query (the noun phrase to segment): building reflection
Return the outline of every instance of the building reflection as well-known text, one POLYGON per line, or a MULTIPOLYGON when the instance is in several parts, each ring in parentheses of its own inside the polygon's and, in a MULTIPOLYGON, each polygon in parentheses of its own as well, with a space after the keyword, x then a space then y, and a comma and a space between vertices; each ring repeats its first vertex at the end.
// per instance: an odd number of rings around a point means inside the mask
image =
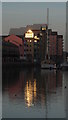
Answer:
POLYGON ((28 107, 35 105, 34 104, 34 100, 36 97, 36 79, 34 79, 34 83, 32 85, 31 80, 27 81, 26 84, 24 92, 25 92, 25 101, 28 107))
POLYGON ((36 97, 36 79, 34 79, 34 97, 36 97))
POLYGON ((56 71, 52 70, 54 71, 48 71, 50 70, 46 71, 48 70, 42 70, 41 72, 42 80, 43 78, 46 82, 46 88, 48 93, 55 93, 56 92, 56 88, 61 87, 62 87, 62 78, 63 80, 62 75, 62 71, 56 71))
POLYGON ((48 94, 51 98, 51 95, 55 93, 56 95, 57 90, 55 90, 61 87, 62 87, 62 72, 60 71, 49 71, 43 70, 45 71, 36 69, 35 70, 33 69, 28 70, 24 69, 26 70, 21 70, 17 72, 16 73, 16 69, 14 73, 11 69, 11 72, 8 72, 8 74, 4 74, 6 73, 4 72, 3 71, 3 76, 5 75, 5 77, 3 77, 3 89, 3 93, 6 92, 6 87, 9 95, 9 99, 16 100, 18 100, 19 102, 20 99, 23 100, 25 105, 29 107, 38 106, 38 105, 42 106, 46 105, 47 96, 48 94), (9 78, 11 77, 7 77, 11 75, 12 73, 12 76, 10 80, 9 78))

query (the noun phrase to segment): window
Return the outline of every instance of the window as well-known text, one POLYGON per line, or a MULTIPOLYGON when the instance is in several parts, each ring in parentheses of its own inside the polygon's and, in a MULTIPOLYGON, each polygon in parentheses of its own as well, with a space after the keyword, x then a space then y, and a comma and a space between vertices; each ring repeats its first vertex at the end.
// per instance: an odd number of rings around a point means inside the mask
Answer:
POLYGON ((53 35, 53 39, 54 41, 54 37, 53 35))
POLYGON ((29 40, 26 41, 29 42, 29 40))
POLYGON ((21 43, 20 46, 22 46, 21 43))
POLYGON ((37 40, 34 40, 35 43, 37 43, 37 40))
POLYGON ((26 56, 24 53, 24 58, 26 56))
POLYGON ((26 51, 26 49, 23 50, 26 51))
POLYGON ((52 42, 52 46, 53 45, 56 43, 52 42))
POLYGON ((36 54, 34 54, 34 57, 36 57, 36 54))
POLYGON ((26 42, 24 42, 24 45, 26 45, 26 42))
POLYGON ((32 40, 29 41, 32 42, 32 40))
POLYGON ((34 49, 34 52, 36 52, 36 49, 34 49))
POLYGON ((54 55, 54 48, 52 48, 52 52, 54 55))
POLYGON ((37 37, 40 37, 40 34, 38 32, 37 37))

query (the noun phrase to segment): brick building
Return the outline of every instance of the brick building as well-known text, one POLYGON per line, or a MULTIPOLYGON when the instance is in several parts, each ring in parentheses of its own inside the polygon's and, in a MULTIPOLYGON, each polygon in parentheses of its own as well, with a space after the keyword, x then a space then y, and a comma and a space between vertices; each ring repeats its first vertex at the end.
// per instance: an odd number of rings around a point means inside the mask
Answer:
POLYGON ((15 45, 10 42, 7 42, 3 40, 2 43, 2 63, 5 64, 3 63, 8 63, 17 62, 19 59, 20 54, 19 51, 18 46, 15 45))
POLYGON ((15 35, 11 35, 9 36, 4 38, 5 41, 8 42, 9 42, 17 46, 18 46, 19 51, 20 55, 20 59, 23 59, 24 53, 24 48, 23 44, 24 46, 22 38, 19 37, 15 35))
POLYGON ((49 30, 50 34, 49 32, 48 43, 48 49, 49 55, 51 60, 55 62, 56 61, 57 49, 57 32, 51 32, 53 31, 50 32, 49 30))
POLYGON ((36 29, 32 30, 31 29, 26 31, 24 41, 24 56, 27 61, 35 62, 39 63, 45 59, 46 45, 47 38, 46 33, 46 28, 44 28, 40 27, 40 29, 36 29))
POLYGON ((49 38, 48 43, 49 43, 48 46, 49 54, 51 63, 52 62, 58 63, 62 62, 63 54, 63 35, 58 35, 58 33, 56 32, 52 32, 51 28, 50 30, 49 28, 48 33, 49 31, 48 36, 48 40, 49 38))

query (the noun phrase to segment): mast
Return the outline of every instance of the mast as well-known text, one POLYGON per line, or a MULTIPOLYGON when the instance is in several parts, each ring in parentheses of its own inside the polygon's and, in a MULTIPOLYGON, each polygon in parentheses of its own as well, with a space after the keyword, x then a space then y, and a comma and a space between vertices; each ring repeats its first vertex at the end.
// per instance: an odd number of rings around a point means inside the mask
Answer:
POLYGON ((49 60, 49 55, 48 44, 48 32, 49 20, 49 8, 47 8, 47 57, 48 55, 47 59, 49 60))

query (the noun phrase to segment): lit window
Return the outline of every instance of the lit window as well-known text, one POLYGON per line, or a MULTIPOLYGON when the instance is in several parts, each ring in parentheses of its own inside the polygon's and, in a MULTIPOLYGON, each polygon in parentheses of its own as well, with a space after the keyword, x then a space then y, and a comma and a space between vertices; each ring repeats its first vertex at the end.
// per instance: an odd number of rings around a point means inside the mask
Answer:
POLYGON ((42 28, 42 30, 46 30, 46 28, 42 28))
POLYGON ((29 42, 29 40, 26 41, 29 42))
POLYGON ((42 33, 40 33, 40 36, 42 36, 42 33))
POLYGON ((37 40, 39 40, 39 38, 37 36, 33 37, 37 40))
POLYGON ((37 40, 34 40, 34 42, 37 42, 37 40))
POLYGON ((31 39, 30 42, 32 42, 31 39))
POLYGON ((30 30, 28 30, 25 34, 25 38, 33 38, 34 37, 34 33, 30 30))

